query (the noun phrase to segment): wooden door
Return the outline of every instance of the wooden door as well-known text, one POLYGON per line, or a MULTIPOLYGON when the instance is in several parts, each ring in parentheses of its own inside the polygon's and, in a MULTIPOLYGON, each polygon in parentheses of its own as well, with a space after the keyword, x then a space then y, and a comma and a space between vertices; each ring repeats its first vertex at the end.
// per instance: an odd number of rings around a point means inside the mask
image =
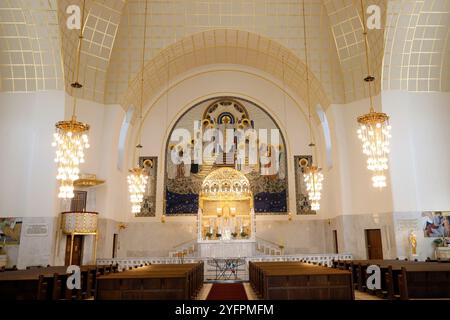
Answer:
POLYGON ((381 234, 381 230, 379 229, 367 229, 365 230, 366 236, 366 241, 367 253, 368 259, 383 259, 382 241, 381 234))
POLYGON ((74 191, 74 196, 71 200, 70 211, 75 212, 85 212, 86 210, 87 195, 87 191, 76 191, 78 190, 74 191))
POLYGON ((336 253, 337 254, 339 250, 338 249, 338 245, 337 230, 333 230, 333 237, 334 253, 336 253))
POLYGON ((71 235, 68 235, 67 238, 66 242, 65 259, 65 265, 69 265, 71 264, 80 266, 82 262, 83 252, 83 236, 81 235, 75 235, 74 238, 72 256, 72 263, 70 263, 70 257, 71 239, 71 235))

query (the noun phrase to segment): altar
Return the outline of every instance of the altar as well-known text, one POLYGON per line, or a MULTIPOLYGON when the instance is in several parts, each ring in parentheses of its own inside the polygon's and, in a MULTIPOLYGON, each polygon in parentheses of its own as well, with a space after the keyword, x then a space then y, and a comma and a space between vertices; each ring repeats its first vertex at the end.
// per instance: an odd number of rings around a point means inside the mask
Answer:
POLYGON ((244 257, 251 257, 256 255, 256 244, 255 240, 224 240, 220 241, 198 241, 198 248, 199 256, 202 257, 220 258, 233 257, 239 258, 244 257))
POLYGON ((222 258, 231 257, 249 257, 255 255, 256 251, 255 228, 255 215, 253 207, 253 197, 248 180, 243 173, 229 167, 223 167, 213 171, 204 179, 199 199, 198 224, 198 250, 200 257, 222 258))

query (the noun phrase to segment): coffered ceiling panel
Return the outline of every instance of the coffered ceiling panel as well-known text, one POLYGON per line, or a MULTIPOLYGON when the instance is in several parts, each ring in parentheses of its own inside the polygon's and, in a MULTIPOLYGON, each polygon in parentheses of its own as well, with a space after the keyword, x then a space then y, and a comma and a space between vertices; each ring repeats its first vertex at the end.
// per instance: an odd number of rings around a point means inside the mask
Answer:
MULTIPOLYGON (((141 69, 143 41, 145 0, 86 0, 86 18, 80 63, 79 81, 84 87, 73 92, 70 85, 75 79, 75 67, 77 58, 78 30, 69 30, 66 25, 68 4, 82 6, 83 0, 1 0, 0 5, 0 91, 27 91, 65 89, 68 93, 103 103, 119 103, 129 96, 129 88, 141 69)), ((301 0, 149 0, 145 62, 157 73, 150 75, 154 84, 161 83, 167 62, 157 55, 167 49, 163 57, 184 57, 173 61, 173 68, 182 69, 219 61, 243 61, 247 64, 262 67, 265 71, 280 76, 279 51, 284 47, 290 53, 284 56, 290 64, 305 60, 301 0), (199 48, 208 55, 199 54, 199 48)), ((449 39, 450 5, 449 0, 363 0, 365 6, 376 3, 381 9, 383 30, 369 30, 369 54, 370 66, 377 79, 374 92, 379 93, 382 81, 384 89, 397 89, 413 91, 450 91, 450 43, 449 39)), ((366 73, 360 0, 306 0, 306 24, 310 69, 323 90, 325 100, 335 103, 349 102, 368 96, 367 87, 362 80, 366 73)), ((292 75, 292 82, 301 81, 292 75)))
MULTIPOLYGON (((168 84, 171 79, 193 68, 207 64, 234 64, 250 66, 264 71, 279 79, 281 84, 288 86, 306 101, 307 94, 306 87, 306 66, 292 51, 269 39, 249 32, 224 29, 225 30, 212 30, 195 34, 168 47, 146 64, 144 72, 144 106, 149 98, 168 84), (219 47, 218 43, 224 44, 219 47)), ((140 105, 141 75, 137 74, 131 81, 124 99, 120 102, 127 107, 140 105)), ((325 108, 329 107, 330 101, 321 83, 315 76, 311 74, 311 101, 312 105, 319 103, 325 108)))
MULTIPOLYGON (((334 39, 340 63, 344 77, 345 99, 348 102, 360 99, 368 96, 368 87, 363 80, 367 73, 367 66, 363 33, 363 23, 361 5, 361 0, 323 0, 324 4, 327 10, 334 39)), ((384 44, 384 28, 368 30, 369 56, 369 63, 372 75, 376 77, 375 83, 372 93, 379 93, 381 80, 381 67, 383 58, 384 44)), ((385 26, 386 8, 386 0, 363 0, 363 5, 365 9, 370 5, 376 5, 380 8, 381 18, 381 26, 385 26)), ((367 19, 369 14, 365 13, 367 19)))
POLYGON ((59 21, 62 43, 62 55, 64 64, 65 84, 66 89, 69 93, 83 98, 100 102, 104 102, 104 98, 106 82, 106 75, 110 61, 111 54, 121 18, 123 6, 125 5, 126 0, 86 0, 85 10, 85 23, 83 33, 83 40, 80 58, 80 64, 79 81, 83 86, 83 88, 74 90, 69 85, 76 80, 76 66, 79 30, 68 29, 66 25, 66 21, 69 16, 65 11, 69 5, 78 5, 82 10, 83 6, 83 0, 58 0, 59 21))
POLYGON ((398 0, 389 1, 386 36, 386 48, 384 57, 383 84, 384 89, 404 90, 425 92, 434 91, 450 91, 450 1, 442 0, 398 0))
POLYGON ((61 45, 59 34, 57 11, 57 0, 1 0, 0 6, 0 91, 29 92, 33 91, 63 89, 63 75, 61 65, 60 51, 61 45))
MULTIPOLYGON (((218 48, 218 50, 210 50, 210 55, 203 58, 205 64, 232 58, 225 55, 236 54, 239 50, 228 51, 220 48, 233 46, 239 48, 256 48, 260 51, 268 50, 264 62, 256 61, 254 63, 265 63, 268 70, 276 67, 276 63, 270 63, 270 57, 277 55, 272 42, 277 42, 287 48, 299 58, 304 60, 305 55, 302 14, 302 2, 297 0, 201 0, 181 0, 161 1, 151 0, 149 4, 147 28, 147 48, 145 54, 145 62, 150 60, 170 44, 173 57, 181 52, 185 57, 190 52, 195 52, 197 48, 218 48), (263 35, 259 39, 247 37, 248 32, 263 35), (247 31, 242 34, 233 30, 247 31), (200 33, 201 37, 193 36, 200 33), (214 30, 216 32, 204 32, 214 30)), ((105 101, 109 103, 120 101, 126 92, 130 82, 138 73, 141 67, 141 58, 143 42, 143 31, 145 0, 129 0, 124 8, 121 22, 114 46, 108 71, 105 101)), ((307 37, 311 70, 321 83, 328 98, 335 102, 344 102, 343 78, 325 7, 321 0, 307 0, 305 4, 306 9, 307 37)), ((191 65, 198 65, 198 56, 192 61, 183 61, 191 65)))

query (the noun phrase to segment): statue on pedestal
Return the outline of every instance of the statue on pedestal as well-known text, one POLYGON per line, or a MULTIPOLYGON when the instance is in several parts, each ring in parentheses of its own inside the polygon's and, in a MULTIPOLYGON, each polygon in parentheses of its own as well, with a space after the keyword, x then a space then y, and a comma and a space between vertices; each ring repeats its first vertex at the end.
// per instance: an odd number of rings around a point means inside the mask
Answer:
POLYGON ((413 230, 411 230, 409 236, 409 241, 411 248, 411 252, 413 256, 417 255, 417 239, 415 234, 413 230))

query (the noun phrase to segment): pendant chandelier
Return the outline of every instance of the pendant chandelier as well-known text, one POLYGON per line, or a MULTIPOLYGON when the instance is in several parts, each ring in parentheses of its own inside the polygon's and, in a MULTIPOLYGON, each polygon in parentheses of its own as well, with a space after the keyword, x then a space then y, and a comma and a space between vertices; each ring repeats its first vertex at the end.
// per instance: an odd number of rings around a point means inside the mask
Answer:
POLYGON ((138 139, 139 141, 136 147, 135 157, 137 154, 137 158, 138 166, 129 170, 129 174, 127 178, 131 205, 132 205, 132 213, 136 214, 140 213, 142 203, 144 199, 144 195, 148 181, 148 176, 144 167, 139 165, 139 160, 140 150, 142 149, 141 140, 142 117, 143 101, 144 72, 144 64, 146 44, 147 13, 148 0, 145 1, 144 23, 143 46, 142 56, 141 75, 140 109, 139 110, 139 122, 138 139))
POLYGON ((309 80, 309 75, 308 54, 306 36, 307 32, 306 31, 305 4, 305 0, 303 0, 303 15, 304 37, 305 54, 306 74, 307 97, 309 124, 309 128, 310 142, 309 147, 311 147, 313 156, 312 161, 304 170, 304 180, 307 189, 309 202, 310 202, 311 210, 316 211, 320 210, 321 190, 322 192, 323 185, 322 183, 324 178, 320 168, 314 164, 314 160, 316 157, 316 146, 313 140, 312 128, 310 95, 309 80))
POLYGON ((371 73, 368 52, 368 43, 366 21, 363 0, 360 0, 361 4, 364 40, 367 69, 368 74, 363 80, 368 84, 370 103, 370 112, 356 118, 359 125, 357 134, 362 143, 362 151, 367 157, 367 169, 372 172, 372 183, 373 187, 382 188, 387 186, 385 172, 388 168, 388 155, 390 151, 389 143, 391 127, 389 124, 389 117, 387 114, 375 111, 373 104, 372 90, 371 86, 375 78, 371 73))
POLYGON ((56 178, 60 183, 58 198, 69 199, 74 197, 74 181, 79 179, 79 165, 85 162, 84 155, 84 149, 89 148, 88 135, 89 125, 81 122, 78 122, 76 118, 76 107, 77 99, 75 94, 73 94, 73 89, 79 89, 83 87, 79 82, 79 72, 80 58, 83 36, 85 0, 83 2, 83 9, 77 54, 76 67, 75 75, 77 79, 71 85, 72 89, 73 103, 73 107, 71 120, 65 121, 61 121, 55 124, 56 130, 52 146, 57 148, 55 162, 58 163, 58 173, 56 178))

